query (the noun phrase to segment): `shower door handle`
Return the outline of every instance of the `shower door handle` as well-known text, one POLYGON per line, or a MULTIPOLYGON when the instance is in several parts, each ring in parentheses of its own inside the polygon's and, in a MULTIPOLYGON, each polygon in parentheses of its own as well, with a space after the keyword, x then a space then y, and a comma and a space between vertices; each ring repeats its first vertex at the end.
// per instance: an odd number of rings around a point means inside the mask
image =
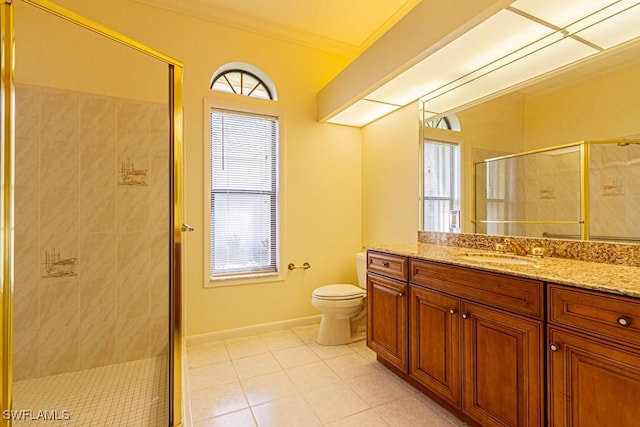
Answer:
POLYGON ((184 224, 183 222, 181 229, 182 232, 192 232, 196 229, 195 228, 187 224, 184 224))

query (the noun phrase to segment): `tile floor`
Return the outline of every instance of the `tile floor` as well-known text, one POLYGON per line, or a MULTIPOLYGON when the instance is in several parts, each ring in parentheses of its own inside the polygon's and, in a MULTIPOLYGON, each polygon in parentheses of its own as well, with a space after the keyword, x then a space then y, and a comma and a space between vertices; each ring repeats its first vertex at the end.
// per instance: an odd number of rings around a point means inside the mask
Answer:
POLYGON ((344 346, 321 346, 315 343, 317 325, 211 343, 188 346, 187 353, 189 392, 194 427, 247 426, 307 427, 318 426, 343 426, 348 427, 371 426, 421 426, 448 427, 465 425, 461 421, 396 376, 376 361, 374 353, 367 348, 364 341, 344 346))
POLYGON ((18 427, 53 425, 57 427, 68 426, 125 427, 166 427, 168 422, 168 358, 164 356, 144 359, 101 367, 39 378, 20 381, 14 383, 13 409, 20 412, 21 420, 14 420, 13 426, 18 427))

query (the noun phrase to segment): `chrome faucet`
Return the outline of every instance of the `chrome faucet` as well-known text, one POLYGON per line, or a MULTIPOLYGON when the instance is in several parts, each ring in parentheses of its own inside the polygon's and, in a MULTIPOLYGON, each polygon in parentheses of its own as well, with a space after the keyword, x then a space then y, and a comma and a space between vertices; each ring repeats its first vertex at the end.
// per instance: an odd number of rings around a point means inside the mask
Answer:
POLYGON ((514 240, 513 240, 509 238, 505 238, 504 240, 504 244, 508 247, 510 247, 516 255, 521 256, 525 256, 527 255, 527 251, 524 247, 514 240))

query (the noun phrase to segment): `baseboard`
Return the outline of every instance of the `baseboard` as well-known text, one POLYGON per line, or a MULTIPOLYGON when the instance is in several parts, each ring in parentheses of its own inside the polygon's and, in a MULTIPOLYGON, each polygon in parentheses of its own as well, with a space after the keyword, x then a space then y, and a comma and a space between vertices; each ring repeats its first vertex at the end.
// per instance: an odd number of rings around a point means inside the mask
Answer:
POLYGON ((320 323, 322 315, 315 315, 306 317, 291 319, 275 322, 253 325, 245 327, 218 331, 202 334, 187 336, 186 341, 187 345, 195 345, 209 343, 224 340, 249 336, 271 332, 289 329, 296 327, 315 325, 320 323))

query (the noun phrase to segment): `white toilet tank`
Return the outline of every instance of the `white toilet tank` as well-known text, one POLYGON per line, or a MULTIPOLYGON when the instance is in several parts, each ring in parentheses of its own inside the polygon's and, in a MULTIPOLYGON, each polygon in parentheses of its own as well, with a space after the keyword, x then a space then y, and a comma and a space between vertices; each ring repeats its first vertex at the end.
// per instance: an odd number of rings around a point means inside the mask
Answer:
POLYGON ((358 284, 361 288, 366 289, 367 285, 366 280, 366 274, 367 266, 366 259, 367 261, 367 256, 366 252, 360 252, 356 254, 356 264, 358 284))

